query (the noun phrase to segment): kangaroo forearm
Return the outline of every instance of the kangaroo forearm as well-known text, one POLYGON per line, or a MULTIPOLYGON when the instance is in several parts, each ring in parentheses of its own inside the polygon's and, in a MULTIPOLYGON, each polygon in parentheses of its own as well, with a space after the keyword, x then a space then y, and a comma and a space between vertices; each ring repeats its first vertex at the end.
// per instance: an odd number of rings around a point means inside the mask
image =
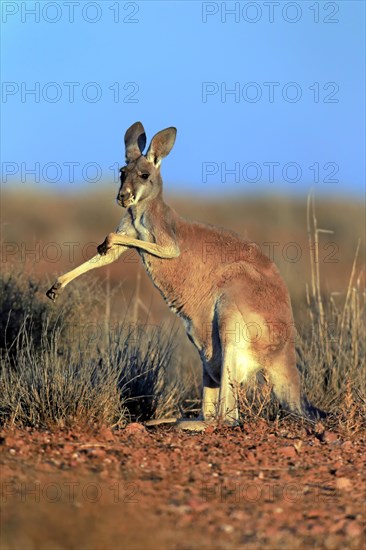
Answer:
POLYGON ((62 291, 71 281, 93 269, 99 268, 107 265, 117 260, 124 252, 128 250, 128 247, 115 247, 114 249, 110 249, 105 255, 98 254, 92 258, 68 272, 60 276, 46 294, 52 301, 56 300, 58 296, 62 291))
POLYGON ((164 246, 133 238, 128 236, 117 234, 113 236, 112 241, 113 245, 119 245, 133 247, 141 249, 146 251, 158 257, 168 259, 174 258, 179 256, 179 250, 178 246, 173 244, 169 246, 164 246))
POLYGON ((82 264, 78 266, 71 271, 66 273, 58 278, 58 280, 63 286, 67 284, 72 280, 77 277, 91 270, 105 266, 110 264, 117 260, 124 252, 128 250, 128 247, 117 247, 114 249, 109 250, 107 255, 103 256, 98 254, 82 264))

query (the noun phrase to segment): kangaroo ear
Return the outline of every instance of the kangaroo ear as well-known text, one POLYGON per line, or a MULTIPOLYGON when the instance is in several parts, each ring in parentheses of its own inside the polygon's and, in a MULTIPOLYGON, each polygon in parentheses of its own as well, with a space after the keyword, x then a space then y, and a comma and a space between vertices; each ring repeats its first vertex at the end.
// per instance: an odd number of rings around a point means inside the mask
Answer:
POLYGON ((127 161, 132 161, 138 158, 142 153, 145 147, 146 143, 146 136, 143 125, 139 122, 136 122, 126 131, 124 139, 125 143, 125 155, 127 161))
POLYGON ((162 159, 168 155, 172 148, 175 142, 176 136, 177 131, 175 127, 170 127, 159 132, 153 137, 146 155, 147 160, 153 163, 157 168, 160 164, 162 159))

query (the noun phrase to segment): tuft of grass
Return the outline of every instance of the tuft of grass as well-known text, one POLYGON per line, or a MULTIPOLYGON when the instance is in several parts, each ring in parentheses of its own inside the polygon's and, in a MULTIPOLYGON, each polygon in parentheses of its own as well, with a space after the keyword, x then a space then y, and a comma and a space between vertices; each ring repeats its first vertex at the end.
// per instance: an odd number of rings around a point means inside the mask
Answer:
POLYGON ((240 414, 244 422, 255 421, 259 418, 263 418, 267 420, 273 420, 279 416, 280 408, 278 401, 273 397, 272 390, 272 386, 263 372, 261 372, 257 375, 252 377, 245 386, 236 388, 238 399, 238 406, 240 414))
POLYGON ((0 423, 10 425, 40 427, 83 425, 121 427, 131 420, 142 420, 170 415, 178 412, 178 407, 187 391, 181 379, 173 374, 172 369, 179 366, 174 354, 174 334, 148 325, 139 325, 137 335, 135 325, 125 322, 113 327, 105 318, 101 325, 92 320, 100 318, 100 311, 104 312, 106 297, 101 290, 92 292, 80 283, 64 306, 57 308, 48 304, 39 285, 21 274, 9 274, 2 274, 2 286, 1 301, 3 338, 1 342, 0 387, 0 423))
POLYGON ((297 347, 299 366, 307 394, 314 403, 331 414, 341 427, 347 425, 355 430, 365 428, 366 412, 365 402, 366 394, 366 383, 365 360, 366 353, 365 336, 365 293, 360 284, 362 270, 358 269, 360 242, 357 244, 349 281, 342 304, 337 303, 335 296, 325 294, 322 289, 319 257, 318 256, 318 235, 327 231, 318 227, 313 196, 310 196, 308 202, 308 226, 310 250, 311 284, 307 291, 307 309, 309 322, 299 336, 297 347))
POLYGON ((175 333, 165 331, 160 327, 152 327, 148 325, 139 325, 131 330, 122 326, 114 331, 113 337, 101 356, 101 362, 110 367, 115 366, 119 372, 118 381, 118 388, 128 408, 130 416, 143 421, 153 418, 162 418, 177 414, 177 408, 184 394, 184 385, 178 375, 174 371, 175 360, 174 356, 175 348, 175 333))
POLYGON ((32 318, 26 318, 15 343, 16 354, 10 362, 8 353, 2 356, 0 378, 0 407, 1 423, 21 426, 44 427, 69 427, 76 424, 93 426, 112 425, 120 426, 125 425, 128 411, 122 397, 118 391, 118 370, 102 364, 97 358, 77 349, 65 347, 62 342, 62 327, 54 327, 50 334, 48 324, 44 326, 40 341, 37 346, 32 338, 32 318))

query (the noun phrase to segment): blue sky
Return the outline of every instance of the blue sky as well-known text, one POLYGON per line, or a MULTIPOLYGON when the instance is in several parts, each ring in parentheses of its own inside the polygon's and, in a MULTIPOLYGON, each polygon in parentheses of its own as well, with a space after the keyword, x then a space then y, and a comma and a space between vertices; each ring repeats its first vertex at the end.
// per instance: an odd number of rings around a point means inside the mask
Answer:
POLYGON ((220 196, 238 193, 275 192, 305 195, 312 186, 318 194, 363 196, 365 163, 364 1, 318 2, 225 2, 173 1, 119 2, 106 0, 101 2, 2 2, 2 183, 20 181, 29 187, 45 183, 56 190, 94 185, 115 186, 116 167, 124 163, 123 136, 128 126, 137 120, 143 121, 149 141, 155 132, 167 126, 176 126, 178 130, 176 145, 161 167, 166 187, 173 192, 220 196))

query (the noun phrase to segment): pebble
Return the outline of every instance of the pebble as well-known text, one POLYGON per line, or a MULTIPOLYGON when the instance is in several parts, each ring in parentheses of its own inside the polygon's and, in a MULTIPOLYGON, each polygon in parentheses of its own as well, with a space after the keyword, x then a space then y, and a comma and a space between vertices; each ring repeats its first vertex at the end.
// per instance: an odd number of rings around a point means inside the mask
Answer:
POLYGON ((351 537, 355 537, 362 536, 363 532, 363 529, 361 525, 355 521, 352 521, 347 524, 346 529, 347 534, 351 537))
POLYGON ((341 446, 343 450, 347 450, 345 451, 351 450, 353 449, 353 445, 351 441, 347 440, 348 441, 343 442, 341 446))
POLYGON ((144 425, 140 423, 135 422, 127 425, 124 431, 128 434, 130 435, 143 434, 147 433, 147 431, 144 425))
POLYGON ((232 533, 234 531, 234 527, 231 525, 226 524, 222 524, 221 527, 222 530, 227 533, 232 533))
POLYGON ((338 437, 336 433, 329 431, 325 431, 322 435, 322 440, 329 444, 334 443, 338 441, 338 437))
POLYGON ((292 446, 285 446, 278 449, 278 452, 284 456, 287 457, 293 458, 297 456, 297 454, 296 449, 292 446))
POLYGON ((352 488, 352 483, 350 479, 345 477, 340 477, 336 479, 336 488, 340 490, 350 491, 352 488))

